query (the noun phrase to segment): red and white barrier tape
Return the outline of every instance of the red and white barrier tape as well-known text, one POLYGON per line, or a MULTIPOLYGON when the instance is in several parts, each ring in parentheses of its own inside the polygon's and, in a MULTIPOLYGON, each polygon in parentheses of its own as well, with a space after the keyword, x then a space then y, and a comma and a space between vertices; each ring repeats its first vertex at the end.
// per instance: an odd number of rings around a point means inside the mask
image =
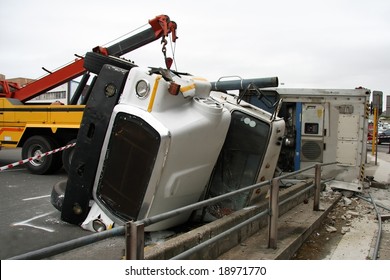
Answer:
POLYGON ((56 153, 72 147, 76 145, 76 143, 72 143, 65 146, 58 148, 54 150, 50 151, 37 155, 33 157, 28 158, 11 164, 5 165, 7 166, 0 167, 0 172, 5 170, 28 162, 31 161, 56 153))

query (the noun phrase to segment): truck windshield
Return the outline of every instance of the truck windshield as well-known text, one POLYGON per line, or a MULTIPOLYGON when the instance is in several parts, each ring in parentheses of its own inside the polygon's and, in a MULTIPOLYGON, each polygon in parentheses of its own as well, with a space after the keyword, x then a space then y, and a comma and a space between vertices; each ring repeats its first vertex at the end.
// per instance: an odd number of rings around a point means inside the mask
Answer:
MULTIPOLYGON (((209 187, 209 197, 213 197, 248 186, 257 182, 260 169, 269 139, 270 125, 254 117, 235 110, 232 114, 232 118, 225 142, 221 152, 211 179, 209 187)), ((214 207, 215 210, 217 207, 219 212, 222 208, 228 211, 234 211, 245 207, 249 198, 249 193, 243 193, 225 201, 214 207)))
POLYGON ((118 113, 115 120, 107 150, 102 173, 97 191, 97 198, 111 211, 124 220, 130 220, 137 219, 157 156, 161 138, 158 132, 142 119, 138 117, 124 113, 118 113))

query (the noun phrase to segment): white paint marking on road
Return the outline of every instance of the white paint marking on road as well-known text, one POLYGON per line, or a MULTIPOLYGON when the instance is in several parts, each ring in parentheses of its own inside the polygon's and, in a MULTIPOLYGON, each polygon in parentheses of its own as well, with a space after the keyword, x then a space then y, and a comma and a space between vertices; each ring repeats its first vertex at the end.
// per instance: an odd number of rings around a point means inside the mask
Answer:
POLYGON ((27 220, 11 224, 13 225, 11 226, 27 226, 39 229, 50 232, 54 232, 54 230, 50 228, 42 227, 33 225, 28 222, 30 222, 37 219, 47 216, 54 213, 54 211, 51 212, 39 215, 27 220))
POLYGON ((34 197, 22 199, 24 201, 26 201, 38 199, 49 197, 52 195, 46 195, 42 196, 34 197))
POLYGON ((25 168, 15 168, 13 169, 4 170, 2 171, 3 173, 8 172, 13 172, 24 171, 27 169, 25 168))
POLYGON ((15 226, 26 226, 34 228, 43 230, 49 232, 54 232, 55 230, 49 228, 37 226, 31 224, 25 223, 27 224, 12 224, 15 226))

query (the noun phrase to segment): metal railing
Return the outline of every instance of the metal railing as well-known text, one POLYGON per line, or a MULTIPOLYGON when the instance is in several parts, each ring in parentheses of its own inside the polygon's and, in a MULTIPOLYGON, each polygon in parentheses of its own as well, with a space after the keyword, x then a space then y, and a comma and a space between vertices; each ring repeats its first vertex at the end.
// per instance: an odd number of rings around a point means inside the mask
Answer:
POLYGON ((315 164, 303 169, 274 178, 270 180, 255 184, 224 194, 167 212, 138 221, 130 221, 123 226, 117 227, 111 230, 97 233, 58 244, 20 255, 10 258, 11 259, 41 259, 46 258, 74 249, 100 241, 107 238, 124 235, 126 244, 125 255, 125 259, 144 259, 144 232, 145 227, 189 211, 197 210, 234 196, 238 194, 259 188, 267 185, 271 186, 269 201, 269 208, 219 234, 173 257, 172 259, 182 259, 190 256, 194 253, 212 244, 234 232, 268 214, 268 248, 276 248, 277 244, 277 228, 279 213, 279 207, 290 200, 293 199, 315 187, 313 210, 318 212, 320 199, 321 183, 321 167, 338 163, 333 161, 333 163, 315 164), (279 189, 281 180, 314 168, 315 170, 314 183, 292 196, 279 203, 279 189))
POLYGON ((320 210, 319 206, 321 187, 321 166, 336 164, 337 162, 331 163, 315 164, 303 169, 274 178, 271 180, 256 184, 196 203, 145 219, 138 221, 131 221, 125 224, 126 244, 126 259, 144 259, 144 228, 150 225, 176 216, 191 210, 196 210, 223 200, 238 194, 244 192, 267 185, 271 184, 271 188, 269 200, 269 208, 239 224, 234 226, 228 230, 221 233, 204 242, 197 245, 188 250, 181 253, 171 259, 183 259, 225 237, 233 232, 254 221, 265 215, 269 214, 268 231, 268 247, 276 249, 277 245, 277 228, 279 213, 279 206, 288 200, 292 199, 314 187, 315 188, 313 208, 314 212, 320 210), (293 176, 314 168, 315 170, 314 183, 298 193, 280 203, 279 202, 279 194, 280 180, 293 176))

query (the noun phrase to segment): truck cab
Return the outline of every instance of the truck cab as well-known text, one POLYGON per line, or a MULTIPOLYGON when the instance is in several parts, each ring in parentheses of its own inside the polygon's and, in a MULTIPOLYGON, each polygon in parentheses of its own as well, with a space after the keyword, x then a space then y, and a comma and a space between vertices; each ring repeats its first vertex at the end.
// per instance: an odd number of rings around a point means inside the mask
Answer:
MULTIPOLYGON (((272 178, 280 149, 284 128, 284 121, 276 116, 225 93, 213 91, 211 83, 203 78, 158 68, 141 68, 130 65, 128 70, 109 65, 104 65, 98 76, 85 110, 78 137, 68 179, 65 184, 63 201, 58 203, 58 196, 54 199, 56 208, 61 210, 61 216, 64 221, 80 225, 85 229, 99 231, 133 220, 141 220, 197 202, 211 196, 272 178)), ((182 224, 189 220, 191 211, 146 227, 147 231, 163 230, 182 224)), ((265 196, 266 190, 256 190, 232 205, 226 205, 234 211, 258 201, 265 196)))

